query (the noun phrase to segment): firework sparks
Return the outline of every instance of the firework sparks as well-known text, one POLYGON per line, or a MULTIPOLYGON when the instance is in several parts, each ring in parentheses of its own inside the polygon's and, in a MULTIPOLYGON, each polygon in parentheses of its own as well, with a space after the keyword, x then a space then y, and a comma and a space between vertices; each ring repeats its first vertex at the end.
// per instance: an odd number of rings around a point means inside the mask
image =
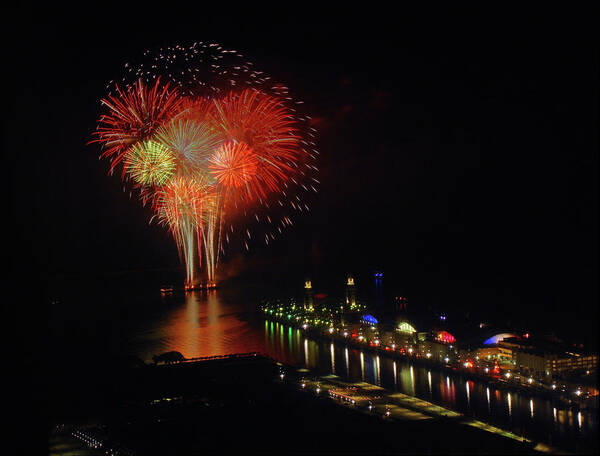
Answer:
POLYGON ((186 288, 197 285, 197 266, 204 266, 208 283, 214 284, 220 254, 224 253, 222 238, 230 245, 235 223, 245 223, 245 229, 239 230, 239 241, 249 250, 249 243, 254 237, 268 244, 275 227, 279 233, 293 222, 283 214, 285 200, 295 210, 302 211, 309 207, 297 194, 316 192, 314 185, 320 182, 311 175, 316 171, 314 133, 309 116, 299 117, 295 108, 303 102, 293 100, 284 84, 271 84, 270 78, 258 70, 237 51, 227 50, 213 43, 195 43, 189 47, 179 46, 161 48, 155 55, 146 50, 142 62, 128 62, 125 66, 125 75, 102 102, 106 112, 100 117, 93 141, 102 144, 102 157, 110 159, 110 173, 122 163, 124 180, 133 182, 144 204, 150 203, 155 218, 172 233, 186 270, 186 288), (269 234, 251 236, 250 219, 255 220, 252 231, 261 223, 270 225, 269 234), (273 220, 282 219, 281 226, 273 226, 273 220))
POLYGON ((125 156, 125 169, 137 183, 145 185, 155 185, 159 186, 164 184, 174 175, 176 164, 175 156, 171 149, 155 141, 150 140, 136 144, 128 150, 125 156))

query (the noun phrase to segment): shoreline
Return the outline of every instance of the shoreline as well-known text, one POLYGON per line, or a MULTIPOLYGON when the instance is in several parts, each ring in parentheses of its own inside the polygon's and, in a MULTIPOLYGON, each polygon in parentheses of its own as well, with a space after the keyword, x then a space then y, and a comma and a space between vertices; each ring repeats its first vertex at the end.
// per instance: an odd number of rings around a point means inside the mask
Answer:
POLYGON ((405 354, 358 342, 348 338, 325 333, 318 329, 311 328, 305 329, 299 324, 270 316, 266 316, 261 312, 263 320, 277 322, 292 327, 317 340, 330 340, 347 346, 364 350, 391 358, 405 361, 434 369, 441 372, 448 373, 464 378, 477 380, 501 390, 523 393, 551 401, 562 408, 578 411, 582 410, 593 411, 598 411, 598 401, 581 404, 567 398, 560 393, 519 385, 510 384, 500 379, 462 370, 459 366, 453 367, 419 357, 405 354))

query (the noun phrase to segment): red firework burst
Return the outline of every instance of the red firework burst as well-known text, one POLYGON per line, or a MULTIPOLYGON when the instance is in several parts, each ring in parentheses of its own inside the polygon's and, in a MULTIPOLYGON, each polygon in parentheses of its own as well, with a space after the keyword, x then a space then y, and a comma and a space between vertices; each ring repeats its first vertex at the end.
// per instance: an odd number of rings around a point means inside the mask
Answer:
POLYGON ((100 117, 98 129, 94 134, 98 138, 90 142, 101 142, 105 147, 102 157, 109 157, 111 161, 111 173, 115 166, 122 161, 126 152, 130 146, 142 140, 148 139, 155 130, 179 112, 182 101, 176 89, 169 90, 169 83, 161 87, 159 77, 153 87, 146 86, 141 79, 135 84, 124 90, 116 86, 117 95, 109 95, 108 99, 103 99, 102 103, 109 108, 109 113, 100 117))
POLYGON ((246 185, 247 192, 246 196, 251 199, 254 192, 252 192, 253 182, 257 173, 257 161, 256 156, 248 145, 244 143, 240 143, 228 142, 219 147, 209 160, 209 169, 219 184, 229 189, 237 189, 246 185))
POLYGON ((256 177, 254 186, 260 195, 264 195, 269 191, 276 192, 280 190, 280 184, 287 181, 297 172, 297 163, 303 152, 299 144, 300 140, 291 111, 284 105, 281 99, 264 94, 254 89, 246 89, 238 93, 232 92, 223 98, 213 100, 214 108, 209 115, 215 124, 222 130, 225 137, 237 143, 243 143, 249 146, 256 161, 256 177))

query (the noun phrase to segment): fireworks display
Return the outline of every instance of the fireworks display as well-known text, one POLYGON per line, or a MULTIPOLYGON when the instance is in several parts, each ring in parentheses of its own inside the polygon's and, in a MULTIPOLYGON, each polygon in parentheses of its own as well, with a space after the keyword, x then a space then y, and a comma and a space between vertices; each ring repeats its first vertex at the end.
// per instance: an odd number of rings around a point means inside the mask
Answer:
POLYGON ((215 286, 219 259, 236 233, 241 245, 248 249, 252 239, 268 243, 287 226, 292 225, 291 217, 294 211, 308 211, 307 194, 317 192, 315 130, 310 125, 311 117, 298 114, 297 106, 303 102, 294 101, 284 85, 275 83, 237 51, 225 49, 216 44, 195 43, 187 47, 178 46, 162 48, 154 54, 146 51, 140 61, 125 63, 125 73, 120 81, 110 81, 108 96, 101 101, 105 112, 100 118, 92 141, 102 144, 102 156, 110 160, 110 173, 122 165, 122 179, 138 191, 144 204, 149 202, 155 218, 169 230, 177 244, 180 257, 186 268, 186 288, 193 288, 201 283, 197 267, 205 269, 207 286, 215 286))

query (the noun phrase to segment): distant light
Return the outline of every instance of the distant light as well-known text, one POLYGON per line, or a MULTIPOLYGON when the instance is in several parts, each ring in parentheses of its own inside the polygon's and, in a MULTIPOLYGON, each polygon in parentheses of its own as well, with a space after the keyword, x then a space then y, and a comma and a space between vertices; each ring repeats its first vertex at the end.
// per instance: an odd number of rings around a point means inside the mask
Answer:
POLYGON ((334 330, 331 326, 329 329, 329 333, 333 333, 334 330))
POLYGON ((510 372, 507 372, 505 375, 506 378, 510 378, 511 375, 510 372))
POLYGON ((556 384, 552 384, 552 389, 555 390, 556 388, 556 384))
POLYGON ((580 389, 577 389, 575 392, 576 395, 579 396, 583 393, 582 392, 580 389))
POLYGON ((348 332, 346 331, 345 330, 343 334, 345 338, 346 337, 348 336, 348 332))
POLYGON ((486 367, 487 368, 484 368, 485 373, 488 373, 489 371, 490 370, 486 367))
POLYGON ((447 357, 445 357, 444 360, 447 364, 449 362, 449 358, 447 357))
POLYGON ((429 358, 433 355, 431 353, 427 353, 426 356, 428 358, 429 358))
POLYGON ((411 348, 409 348, 408 351, 411 355, 413 351, 413 349, 411 348))
POLYGON ((306 324, 304 324, 302 325, 303 329, 307 329, 308 325, 306 324))
POLYGON ((529 378, 528 381, 531 385, 533 382, 533 378, 529 378))

